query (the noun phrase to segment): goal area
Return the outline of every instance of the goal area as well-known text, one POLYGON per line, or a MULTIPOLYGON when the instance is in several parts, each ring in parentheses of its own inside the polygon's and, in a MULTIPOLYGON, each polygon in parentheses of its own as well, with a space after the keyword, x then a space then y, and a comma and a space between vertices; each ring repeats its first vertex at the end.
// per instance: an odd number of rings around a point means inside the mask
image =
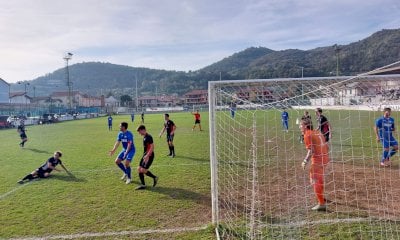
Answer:
MULTIPOLYGON (((383 148, 377 140, 374 128, 376 119, 382 116, 384 107, 391 107, 396 126, 400 118, 400 75, 374 75, 364 74, 360 76, 255 80, 217 81, 209 82, 211 183, 213 220, 219 239, 396 239, 400 239, 400 165, 398 153, 391 158, 392 164, 386 167, 380 166, 383 148), (304 171, 301 165, 307 153, 299 127, 299 122, 305 111, 309 112, 314 128, 317 127, 316 108, 322 108, 322 113, 328 120, 331 127, 332 136, 328 143, 330 161, 325 170, 324 177, 324 193, 327 211, 314 211, 310 209, 318 203, 309 176, 310 163, 304 171), (282 114, 285 110, 288 114, 287 129, 282 114)), ((394 137, 399 140, 396 128, 394 137)))

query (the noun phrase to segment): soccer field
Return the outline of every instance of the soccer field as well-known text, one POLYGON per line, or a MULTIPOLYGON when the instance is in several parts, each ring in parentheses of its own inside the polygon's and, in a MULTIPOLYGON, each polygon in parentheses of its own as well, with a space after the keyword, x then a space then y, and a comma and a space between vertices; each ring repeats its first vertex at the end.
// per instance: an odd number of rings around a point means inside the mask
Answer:
MULTIPOLYGON (((196 131, 192 132, 193 116, 189 113, 172 113, 171 118, 177 126, 176 135, 174 139, 177 157, 173 158, 166 157, 168 149, 165 137, 157 138, 163 126, 163 114, 149 114, 145 116, 146 127, 155 140, 155 151, 156 157, 151 168, 152 172, 159 177, 159 184, 154 188, 149 187, 144 191, 134 191, 139 182, 136 169, 143 151, 142 138, 134 131, 139 124, 138 117, 133 125, 130 121, 130 116, 114 116, 114 131, 108 131, 107 119, 103 118, 65 122, 58 124, 26 127, 29 140, 23 149, 18 146, 20 139, 15 129, 0 131, 2 156, 0 160, 0 238, 28 238, 48 236, 53 237, 87 238, 110 239, 142 239, 146 238, 165 239, 214 239, 214 231, 207 227, 211 220, 208 114, 202 113, 203 132, 196 131), (118 126, 121 121, 127 121, 135 137, 136 153, 132 166, 133 184, 127 185, 120 180, 122 173, 114 162, 116 155, 109 157, 108 152, 112 148, 118 133, 118 126), (75 177, 68 176, 65 172, 54 172, 49 179, 43 179, 20 185, 15 182, 45 162, 55 150, 61 150, 63 154, 62 161, 75 177)), ((151 185, 153 179, 146 177, 146 184, 151 185)))
MULTIPOLYGON (((133 190, 139 183, 135 169, 143 150, 142 139, 135 131, 139 118, 132 126, 129 116, 114 116, 114 131, 108 131, 106 118, 64 122, 59 124, 27 127, 29 140, 24 149, 18 147, 19 139, 16 129, 0 131, 2 155, 0 173, 0 239, 33 239, 44 237, 57 239, 215 239, 214 230, 210 226, 211 214, 208 114, 202 112, 202 126, 205 131, 191 130, 194 121, 190 113, 172 113, 171 118, 177 125, 175 141, 177 158, 169 158, 165 135, 161 139, 157 137, 163 125, 163 114, 150 114, 145 116, 146 126, 154 138, 156 158, 150 170, 160 178, 157 187, 141 191, 133 190), (114 143, 118 132, 118 123, 126 120, 135 136, 136 154, 133 163, 133 184, 127 185, 120 180, 122 173, 108 154, 114 143), (15 182, 42 164, 56 149, 64 153, 62 160, 75 177, 68 176, 65 172, 55 172, 50 178, 20 185, 15 182)), ((252 193, 246 186, 249 182, 249 156, 252 140, 252 117, 255 112, 257 133, 258 195, 264 228, 263 236, 267 239, 304 238, 309 239, 390 239, 400 234, 397 215, 400 211, 399 169, 398 156, 395 156, 393 167, 382 169, 377 165, 382 149, 375 141, 372 129, 375 119, 382 113, 365 111, 327 111, 326 115, 332 124, 334 131, 331 143, 332 153, 332 163, 326 175, 326 196, 331 201, 327 214, 313 213, 308 210, 316 201, 308 182, 308 172, 301 171, 300 164, 305 153, 304 145, 298 142, 299 130, 295 120, 303 111, 290 110, 290 127, 288 133, 283 132, 280 119, 280 111, 273 109, 264 111, 238 111, 236 119, 232 119, 227 111, 217 111, 219 117, 218 128, 224 127, 218 153, 227 153, 228 158, 219 158, 219 190, 221 217, 221 229, 226 227, 238 239, 246 238, 246 228, 231 229, 223 223, 230 209, 234 209, 233 223, 240 222, 247 203, 242 201, 252 193)), ((399 112, 393 112, 393 117, 399 120, 399 112)), ((152 179, 145 177, 148 185, 152 185, 152 179)))

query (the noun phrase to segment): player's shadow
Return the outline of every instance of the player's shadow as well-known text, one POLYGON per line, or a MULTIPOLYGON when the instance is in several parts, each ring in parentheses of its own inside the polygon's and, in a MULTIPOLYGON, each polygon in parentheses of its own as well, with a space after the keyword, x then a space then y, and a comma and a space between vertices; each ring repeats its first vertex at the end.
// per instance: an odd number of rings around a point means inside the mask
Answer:
POLYGON ((41 150, 33 148, 25 148, 25 149, 36 153, 51 154, 53 154, 49 152, 44 150, 41 150))
POLYGON ((153 187, 146 188, 150 191, 163 194, 173 199, 182 200, 190 200, 199 204, 208 205, 210 205, 211 200, 210 196, 199 193, 185 189, 173 187, 170 188, 166 187, 159 186, 152 188, 153 187))
POLYGON ((87 182, 87 180, 83 178, 79 178, 74 175, 70 174, 72 175, 66 175, 56 174, 58 175, 54 174, 56 175, 50 175, 49 178, 52 179, 64 181, 69 182, 87 182))

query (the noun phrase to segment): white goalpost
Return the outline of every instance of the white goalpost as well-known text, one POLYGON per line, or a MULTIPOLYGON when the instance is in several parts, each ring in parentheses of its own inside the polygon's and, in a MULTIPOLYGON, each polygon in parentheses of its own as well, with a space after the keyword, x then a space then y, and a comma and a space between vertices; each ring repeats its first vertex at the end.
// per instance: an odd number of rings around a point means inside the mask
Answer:
MULTIPOLYGON (((326 237, 341 239, 400 239, 400 164, 398 154, 391 157, 392 164, 386 167, 380 166, 383 148, 376 140, 376 135, 373 128, 377 118, 381 117, 383 108, 390 107, 396 126, 400 123, 400 74, 377 75, 392 69, 400 63, 395 63, 355 77, 337 77, 220 81, 209 82, 210 155, 212 204, 212 221, 216 226, 217 238, 226 239, 319 239, 326 237), (305 111, 309 112, 315 130, 317 126, 315 108, 322 108, 322 113, 328 120, 332 128, 332 136, 328 143, 330 161, 324 172, 324 195, 327 211, 315 211, 311 209, 317 201, 309 175, 310 165, 304 171, 300 165, 307 153, 298 124, 305 111), (287 130, 282 114, 285 110, 289 114, 287 130)), ((399 140, 397 128, 393 136, 399 140)))

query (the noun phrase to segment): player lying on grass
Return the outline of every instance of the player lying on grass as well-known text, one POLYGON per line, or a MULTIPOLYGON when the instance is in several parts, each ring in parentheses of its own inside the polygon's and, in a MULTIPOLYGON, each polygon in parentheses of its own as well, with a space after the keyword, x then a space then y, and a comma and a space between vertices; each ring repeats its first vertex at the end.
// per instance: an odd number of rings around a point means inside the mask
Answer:
POLYGON ((62 171, 58 169, 55 167, 59 164, 67 173, 69 173, 68 171, 62 163, 60 157, 61 159, 62 154, 60 151, 56 151, 53 156, 54 157, 49 158, 44 164, 37 169, 31 173, 27 175, 22 179, 18 181, 18 183, 23 184, 25 180, 30 180, 28 181, 38 178, 47 178, 53 170, 58 171, 62 171))
POLYGON ((145 174, 150 177, 153 178, 153 187, 155 187, 157 183, 158 179, 158 178, 149 171, 150 166, 151 166, 155 156, 154 151, 154 144, 152 136, 148 134, 144 125, 140 125, 137 129, 138 133, 143 136, 144 154, 139 164, 138 170, 139 176, 140 182, 141 180, 141 185, 136 188, 137 190, 141 190, 146 188, 146 186, 144 178, 144 174, 145 174))
POLYGON ((110 157, 114 154, 116 150, 119 146, 122 141, 122 145, 123 149, 120 153, 115 160, 116 165, 122 170, 124 174, 123 175, 121 179, 122 181, 126 180, 126 184, 130 184, 131 182, 131 169, 130 164, 133 159, 135 154, 135 150, 133 134, 129 131, 128 130, 128 123, 123 121, 120 125, 120 131, 118 135, 117 140, 114 145, 113 150, 109 151, 110 157), (125 160, 125 165, 121 162, 125 160))
POLYGON ((395 131, 395 127, 394 120, 391 116, 391 108, 384 108, 384 112, 382 117, 378 118, 375 123, 374 129, 376 134, 377 141, 382 143, 383 148, 383 152, 382 157, 380 163, 381 166, 391 166, 390 158, 396 154, 398 150, 398 143, 394 137, 392 133, 395 131))
POLYGON ((304 136, 304 142, 307 150, 307 154, 302 163, 303 171, 306 167, 311 158, 310 173, 309 171, 310 182, 313 187, 313 189, 318 201, 318 205, 312 208, 312 210, 319 211, 325 211, 326 209, 324 194, 324 171, 329 161, 328 149, 328 145, 325 140, 323 134, 319 131, 313 130, 312 125, 310 119, 302 119, 300 123, 300 128, 304 136))

